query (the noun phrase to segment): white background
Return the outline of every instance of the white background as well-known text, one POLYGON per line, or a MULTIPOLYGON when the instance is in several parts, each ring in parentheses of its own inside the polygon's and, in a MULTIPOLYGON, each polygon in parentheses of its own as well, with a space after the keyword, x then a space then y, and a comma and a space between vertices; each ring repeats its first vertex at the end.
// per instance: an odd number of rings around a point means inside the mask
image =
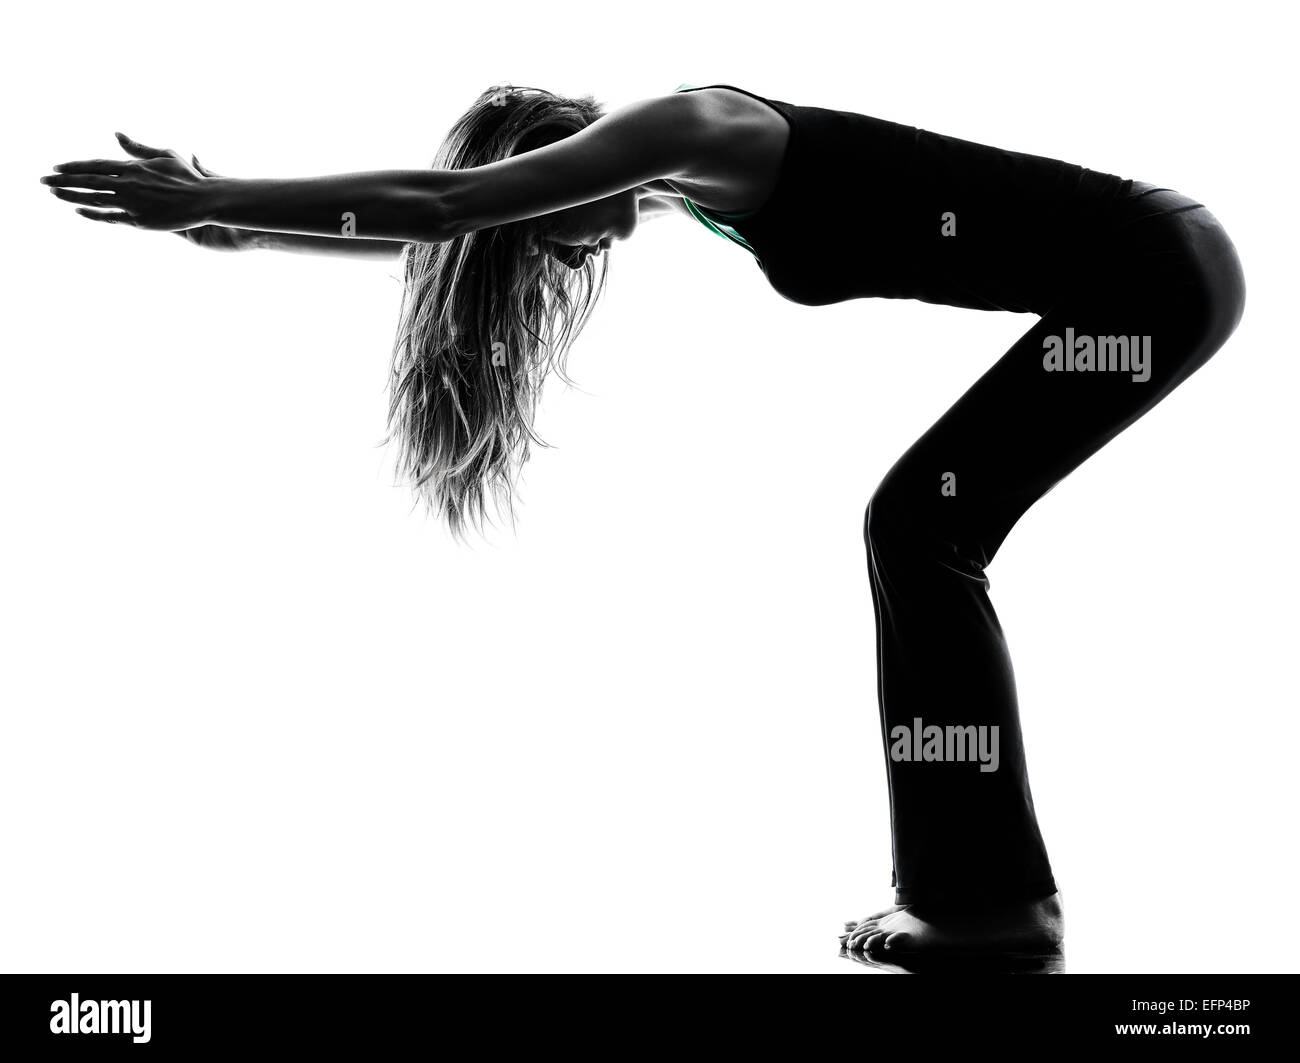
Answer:
POLYGON ((1279 971, 1296 969, 1296 624, 1294 87, 1284 4, 818 5, 255 4, 68 3, 11 9, 6 69, 3 440, 3 744, 0 750, 0 965, 26 971, 863 971, 836 956, 840 924, 889 903, 889 835, 861 515, 889 465, 1034 319, 880 300, 804 309, 773 294, 747 255, 684 217, 658 219, 613 252, 609 294, 571 360, 582 391, 549 390, 539 428, 553 444, 529 466, 518 533, 459 547, 394 485, 384 433, 385 377, 400 291, 396 264, 201 251, 172 236, 91 224, 37 183, 56 161, 119 154, 111 131, 190 153, 221 173, 265 177, 427 165, 449 125, 485 86, 505 80, 618 105, 690 84, 731 83, 777 99, 860 112, 1176 188, 1209 205, 1238 243, 1250 290, 1244 324, 1205 369, 1043 500, 1012 534, 989 574, 1016 663, 1036 801, 1067 907, 1070 971, 1279 971))

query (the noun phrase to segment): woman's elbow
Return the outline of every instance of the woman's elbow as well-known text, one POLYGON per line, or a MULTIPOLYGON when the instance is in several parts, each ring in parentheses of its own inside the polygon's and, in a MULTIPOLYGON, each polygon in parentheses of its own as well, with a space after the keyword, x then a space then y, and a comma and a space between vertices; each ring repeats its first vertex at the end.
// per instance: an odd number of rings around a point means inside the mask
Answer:
POLYGON ((451 210, 444 191, 424 181, 415 181, 398 188, 389 205, 391 238, 410 243, 443 243, 459 235, 454 229, 451 210))

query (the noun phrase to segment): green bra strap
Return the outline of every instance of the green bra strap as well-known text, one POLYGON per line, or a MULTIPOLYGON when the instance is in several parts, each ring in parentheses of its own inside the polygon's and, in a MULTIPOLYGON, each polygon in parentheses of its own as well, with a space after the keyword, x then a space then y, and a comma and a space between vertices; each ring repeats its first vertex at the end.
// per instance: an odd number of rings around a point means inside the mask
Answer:
MULTIPOLYGON (((683 202, 692 216, 711 231, 730 242, 737 243, 757 258, 753 248, 732 226, 718 223, 706 215, 689 199, 683 196, 683 202)), ((753 212, 747 212, 740 214, 725 214, 721 212, 712 212, 724 219, 741 219, 752 216, 753 212)), ((679 92, 685 89, 691 89, 696 87, 688 83, 682 83, 674 91, 679 92)))

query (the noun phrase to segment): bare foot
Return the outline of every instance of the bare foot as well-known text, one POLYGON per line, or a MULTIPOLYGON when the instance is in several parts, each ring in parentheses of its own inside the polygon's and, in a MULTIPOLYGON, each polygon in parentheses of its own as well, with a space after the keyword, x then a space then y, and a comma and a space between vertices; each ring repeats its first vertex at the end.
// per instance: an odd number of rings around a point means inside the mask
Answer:
POLYGON ((1059 949, 1063 941, 1063 913, 1059 893, 1034 901, 957 911, 928 909, 923 905, 891 906, 857 923, 846 923, 846 933, 840 937, 842 946, 850 950, 863 950, 872 956, 925 953, 1002 953, 1041 954, 1059 949))

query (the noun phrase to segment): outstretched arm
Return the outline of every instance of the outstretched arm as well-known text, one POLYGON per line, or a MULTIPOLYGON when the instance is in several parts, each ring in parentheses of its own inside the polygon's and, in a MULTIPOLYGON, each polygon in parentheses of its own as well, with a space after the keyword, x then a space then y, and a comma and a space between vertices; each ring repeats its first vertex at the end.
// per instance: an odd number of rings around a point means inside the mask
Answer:
POLYGON ((79 213, 96 220, 157 230, 184 230, 206 225, 330 238, 356 238, 399 242, 441 242, 477 230, 550 213, 610 196, 656 179, 676 177, 697 169, 711 141, 692 94, 673 94, 625 106, 562 141, 500 162, 465 170, 389 170, 299 179, 253 180, 207 176, 175 154, 125 161, 94 159, 61 164, 55 174, 41 179, 60 197, 79 205, 79 213))

